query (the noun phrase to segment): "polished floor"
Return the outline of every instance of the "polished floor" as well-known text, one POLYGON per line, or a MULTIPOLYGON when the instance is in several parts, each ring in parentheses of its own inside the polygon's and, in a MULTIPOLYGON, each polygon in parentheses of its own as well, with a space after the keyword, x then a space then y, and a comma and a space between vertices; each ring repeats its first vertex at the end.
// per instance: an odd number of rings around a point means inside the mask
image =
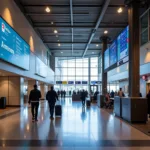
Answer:
POLYGON ((4 149, 7 150, 62 150, 150 150, 150 137, 141 132, 133 127, 110 114, 107 111, 99 109, 96 105, 92 105, 90 108, 82 107, 80 102, 72 102, 70 98, 66 98, 66 101, 62 100, 61 103, 63 107, 63 113, 62 117, 57 117, 52 121, 48 118, 50 117, 47 103, 41 103, 39 111, 39 121, 36 123, 32 123, 31 118, 30 108, 27 107, 20 110, 20 112, 4 118, 0 120, 0 150, 4 149))

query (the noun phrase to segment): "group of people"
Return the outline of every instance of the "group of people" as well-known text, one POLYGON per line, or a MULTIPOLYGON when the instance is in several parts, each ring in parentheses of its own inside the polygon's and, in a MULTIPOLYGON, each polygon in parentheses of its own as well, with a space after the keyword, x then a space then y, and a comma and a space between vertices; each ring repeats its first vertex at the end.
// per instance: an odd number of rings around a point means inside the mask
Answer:
POLYGON ((105 107, 107 108, 111 108, 113 104, 113 101, 109 98, 114 98, 115 96, 124 97, 125 97, 125 95, 121 87, 120 90, 118 92, 114 92, 112 89, 111 93, 106 93, 105 98, 105 107))
POLYGON ((61 98, 65 98, 66 96, 66 91, 64 90, 59 91, 58 89, 57 93, 58 97, 61 96, 61 98))
MULTIPOLYGON (((32 90, 31 91, 29 96, 29 100, 28 103, 31 104, 32 122, 33 120, 33 122, 36 121, 37 123, 38 119, 37 118, 38 114, 39 102, 41 97, 41 93, 40 90, 37 89, 37 85, 34 85, 34 89, 32 90)), ((54 119, 53 115, 54 113, 54 109, 56 101, 57 99, 58 101, 58 96, 53 87, 51 87, 51 90, 47 92, 46 97, 47 101, 48 101, 50 113, 50 118, 53 120, 54 119)))

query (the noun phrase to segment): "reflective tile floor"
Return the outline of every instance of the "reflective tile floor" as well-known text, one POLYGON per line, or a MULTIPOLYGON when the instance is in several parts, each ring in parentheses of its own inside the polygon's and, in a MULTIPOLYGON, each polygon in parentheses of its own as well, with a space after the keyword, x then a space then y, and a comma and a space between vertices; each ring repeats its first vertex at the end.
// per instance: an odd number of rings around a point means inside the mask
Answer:
POLYGON ((150 137, 144 134, 136 129, 132 127, 128 124, 115 117, 104 110, 100 110, 96 105, 92 105, 90 108, 82 107, 80 102, 73 102, 68 98, 64 101, 63 99, 61 102, 63 109, 63 113, 62 117, 57 117, 52 121, 48 118, 50 117, 49 112, 48 106, 46 102, 41 103, 39 111, 39 121, 36 123, 32 123, 31 118, 30 108, 23 108, 20 112, 4 118, 0 120, 0 150, 50 150, 111 150, 150 150, 150 137))

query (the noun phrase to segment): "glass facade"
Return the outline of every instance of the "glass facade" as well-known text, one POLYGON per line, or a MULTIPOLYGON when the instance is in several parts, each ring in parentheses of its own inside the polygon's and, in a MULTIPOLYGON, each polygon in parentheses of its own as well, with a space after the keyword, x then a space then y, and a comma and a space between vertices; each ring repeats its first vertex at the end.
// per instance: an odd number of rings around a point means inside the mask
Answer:
POLYGON ((55 81, 74 81, 74 84, 68 85, 70 84, 64 85, 66 84, 56 84, 55 87, 56 91, 59 90, 66 90, 68 95, 69 90, 70 91, 77 91, 82 89, 89 90, 90 81, 98 81, 98 57, 88 58, 74 58, 67 57, 63 58, 57 58, 56 60, 55 77, 55 81), (77 81, 81 81, 81 84, 76 84, 75 82, 77 81), (87 81, 87 84, 82 84, 82 81, 87 81))

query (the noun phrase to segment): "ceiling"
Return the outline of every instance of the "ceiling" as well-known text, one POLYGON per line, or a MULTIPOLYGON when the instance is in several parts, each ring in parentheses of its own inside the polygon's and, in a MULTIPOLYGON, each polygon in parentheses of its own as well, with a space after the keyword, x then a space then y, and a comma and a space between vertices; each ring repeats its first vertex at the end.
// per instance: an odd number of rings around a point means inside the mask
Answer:
POLYGON ((101 54, 102 45, 99 38, 104 35, 104 31, 106 30, 108 31, 108 35, 113 41, 119 33, 127 26, 128 22, 128 16, 127 9, 124 4, 124 0, 14 0, 18 5, 27 18, 30 22, 45 44, 49 49, 52 54, 57 57, 80 57, 93 56, 91 55, 97 56, 101 54), (123 12, 119 14, 117 11, 119 7, 123 7, 123 12), (52 12, 48 13, 45 10, 45 9, 48 6, 52 12), (54 33, 54 29, 58 31, 58 34, 54 33))

